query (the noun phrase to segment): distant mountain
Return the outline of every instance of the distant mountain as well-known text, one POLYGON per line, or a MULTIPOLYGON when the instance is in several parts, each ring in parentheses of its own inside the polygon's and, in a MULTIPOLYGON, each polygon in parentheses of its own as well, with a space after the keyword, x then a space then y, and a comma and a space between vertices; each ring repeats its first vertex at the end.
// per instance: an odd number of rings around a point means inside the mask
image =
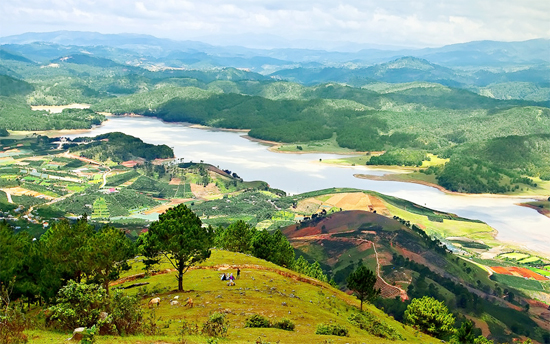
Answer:
POLYGON ((550 62, 550 39, 534 39, 529 41, 513 42, 479 41, 450 45, 439 48, 433 48, 423 49, 412 55, 427 59, 433 62, 449 66, 497 66, 548 63, 550 62))
MULTIPOLYGON (((91 47, 109 47, 131 51, 136 55, 165 59, 173 51, 195 54, 205 53, 208 59, 227 57, 243 59, 240 66, 228 64, 236 62, 229 60, 219 60, 211 62, 226 66, 249 68, 258 68, 257 63, 243 62, 254 57, 274 58, 268 64, 281 64, 279 60, 291 63, 302 63, 317 62, 329 66, 340 66, 346 63, 364 66, 385 62, 406 56, 422 58, 444 66, 455 67, 499 67, 550 63, 550 39, 537 39, 520 42, 507 42, 483 41, 455 44, 437 48, 413 49, 398 50, 392 49, 365 49, 355 52, 349 51, 348 47, 342 52, 311 49, 254 49, 237 46, 217 46, 195 41, 178 41, 137 34, 103 34, 91 32, 58 31, 45 33, 28 33, 0 38, 0 44, 34 44, 44 42, 68 46, 91 47)), ((28 54, 22 54, 30 58, 28 54)))
POLYGON ((10 52, 3 49, 0 49, 0 59, 5 60, 11 60, 29 63, 35 63, 23 56, 16 54, 10 52))
POLYGON ((105 68, 124 66, 111 60, 103 58, 95 57, 89 55, 83 54, 75 54, 67 56, 58 58, 51 61, 54 63, 70 63, 86 65, 105 68))
MULTIPOLYGON (((132 34, 104 34, 93 32, 71 31, 54 31, 56 32, 34 33, 26 33, 19 35, 4 37, 0 38, 0 43, 5 44, 27 44, 41 42, 53 43, 63 45, 86 46, 107 46, 125 49, 130 48, 138 51, 148 47, 158 47, 164 50, 172 50, 179 49, 201 51, 205 51, 210 45, 199 42, 188 41, 182 42, 159 38, 150 35, 132 34)), ((150 51, 149 54, 154 54, 154 51, 150 51)))
POLYGON ((342 82, 358 86, 375 81, 380 81, 392 83, 404 83, 418 81, 436 82, 448 86, 459 86, 468 80, 455 72, 454 70, 431 63, 426 60, 408 56, 384 63, 365 68, 336 68, 332 67, 324 68, 297 68, 278 71, 270 75, 273 77, 311 85, 326 82, 342 82))

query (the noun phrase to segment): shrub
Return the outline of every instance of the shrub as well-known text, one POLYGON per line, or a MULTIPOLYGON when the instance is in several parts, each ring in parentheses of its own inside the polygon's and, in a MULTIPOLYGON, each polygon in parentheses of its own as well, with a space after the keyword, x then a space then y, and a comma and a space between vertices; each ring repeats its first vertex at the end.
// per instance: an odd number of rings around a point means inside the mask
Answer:
POLYGON ((91 327, 97 323, 99 319, 100 312, 106 308, 107 296, 106 291, 100 286, 92 284, 78 283, 70 279, 68 284, 58 291, 57 304, 49 308, 52 313, 51 319, 54 321, 56 326, 61 329, 67 329, 71 330, 77 327, 91 327))
POLYGON ((283 318, 283 319, 277 321, 273 323, 273 327, 276 328, 289 331, 293 331, 295 327, 295 325, 291 320, 287 318, 283 318))
POLYGON ((125 295, 122 291, 115 291, 112 296, 111 301, 111 312, 112 322, 115 326, 119 335, 130 334, 134 334, 140 331, 143 317, 142 310, 140 306, 140 301, 138 297, 125 295))
POLYGON ((245 322, 245 327, 252 328, 267 328, 271 327, 271 324, 269 320, 265 317, 261 315, 255 314, 247 318, 245 322))
POLYGON ((225 315, 218 312, 214 312, 204 324, 202 329, 202 333, 214 337, 218 337, 225 336, 227 332, 228 328, 225 318, 225 315))
POLYGON ((372 335, 392 340, 404 340, 404 338, 392 327, 384 323, 379 321, 376 317, 369 313, 353 313, 348 319, 353 325, 358 327, 366 331, 372 335))
POLYGON ((324 335, 349 336, 349 332, 347 328, 341 325, 337 324, 318 324, 316 329, 315 334, 324 335))
POLYGON ((83 333, 83 336, 81 340, 81 344, 94 344, 96 343, 96 339, 95 336, 97 332, 97 329, 95 325, 90 328, 86 328, 83 333))
POLYGON ((28 338, 23 332, 27 326, 27 322, 23 313, 18 310, 8 307, 0 311, 0 343, 5 344, 23 344, 28 342, 28 338))
POLYGON ((181 335, 196 335, 200 333, 199 329, 198 324, 197 324, 193 322, 188 322, 186 319, 182 320, 182 324, 180 332, 181 335))

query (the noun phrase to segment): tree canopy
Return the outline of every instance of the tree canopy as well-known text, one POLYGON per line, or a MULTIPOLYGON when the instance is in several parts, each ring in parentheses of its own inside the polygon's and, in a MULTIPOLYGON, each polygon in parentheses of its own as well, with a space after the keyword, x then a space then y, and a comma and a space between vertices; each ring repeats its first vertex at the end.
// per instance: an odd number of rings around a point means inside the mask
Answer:
POLYGON ((252 227, 241 219, 229 225, 226 229, 221 227, 217 229, 216 238, 216 243, 219 247, 233 252, 250 253, 252 248, 251 243, 252 239, 256 233, 256 229, 252 227))
POLYGON ((428 296, 425 296, 420 299, 413 299, 405 311, 404 318, 405 322, 424 333, 440 338, 453 333, 455 320, 454 316, 450 313, 444 303, 428 296))

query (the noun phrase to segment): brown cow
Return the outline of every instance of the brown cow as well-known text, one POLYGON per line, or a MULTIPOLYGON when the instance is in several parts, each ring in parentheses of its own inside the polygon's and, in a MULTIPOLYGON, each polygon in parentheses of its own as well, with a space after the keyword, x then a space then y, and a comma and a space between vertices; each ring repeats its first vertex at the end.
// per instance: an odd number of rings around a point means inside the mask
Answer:
POLYGON ((190 306, 188 307, 193 308, 193 299, 190 297, 188 297, 185 305, 183 306, 185 307, 190 306))

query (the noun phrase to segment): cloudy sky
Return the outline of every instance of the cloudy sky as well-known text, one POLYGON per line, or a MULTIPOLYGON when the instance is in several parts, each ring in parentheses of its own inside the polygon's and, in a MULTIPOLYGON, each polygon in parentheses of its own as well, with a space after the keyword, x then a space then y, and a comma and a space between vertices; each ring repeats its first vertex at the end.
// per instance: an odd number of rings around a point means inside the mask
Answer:
POLYGON ((0 37, 28 32, 41 32, 61 30, 94 31, 104 33, 141 33, 180 40, 198 39, 218 44, 226 42, 233 44, 239 41, 246 45, 280 45, 287 41, 300 42, 311 40, 321 45, 326 42, 327 46, 340 42, 419 47, 434 46, 477 40, 517 41, 538 38, 550 38, 550 0, 351 0, 345 1, 323 0, 310 1, 298 0, 188 0, 144 0, 140 1, 120 0, 0 0, 0 37))

